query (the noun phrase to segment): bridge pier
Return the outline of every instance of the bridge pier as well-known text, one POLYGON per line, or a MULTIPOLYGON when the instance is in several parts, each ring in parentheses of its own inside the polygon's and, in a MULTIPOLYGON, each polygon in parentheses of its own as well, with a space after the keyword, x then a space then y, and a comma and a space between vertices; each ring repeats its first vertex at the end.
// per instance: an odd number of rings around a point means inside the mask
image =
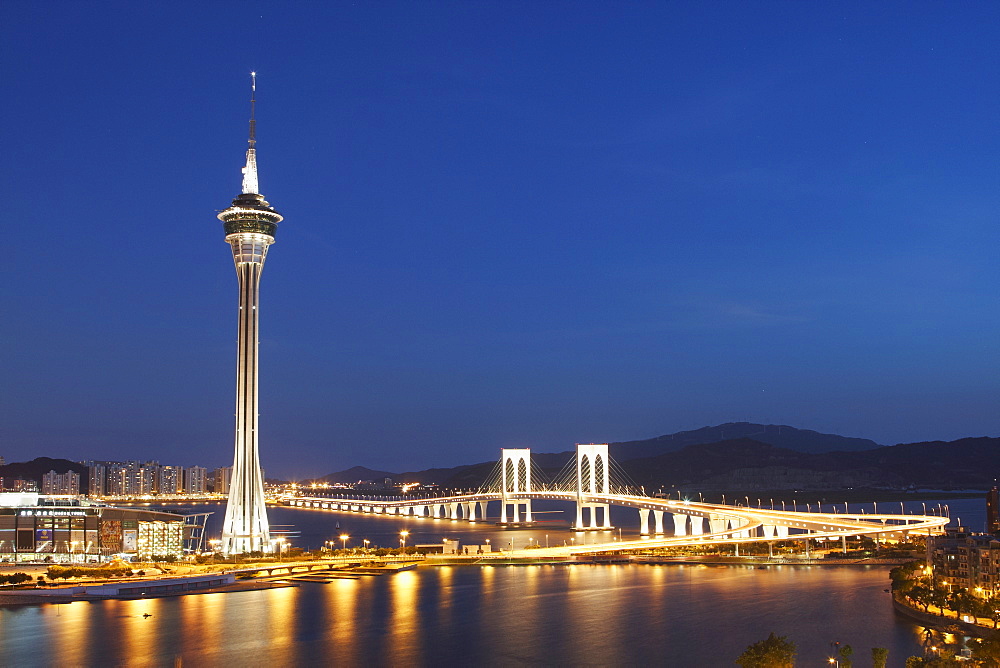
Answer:
POLYGON ((609 530, 613 528, 610 522, 609 505, 604 503, 584 502, 578 502, 577 507, 577 520, 574 529, 579 530, 609 530), (603 509, 602 518, 598 518, 598 509, 603 509), (584 509, 589 510, 585 519, 584 509))
POLYGON ((688 535, 687 528, 687 522, 688 516, 680 513, 674 513, 672 514, 674 525, 674 529, 673 536, 684 536, 688 535))
POLYGON ((649 536, 649 509, 643 508, 639 508, 640 522, 640 535, 645 536, 649 536))
POLYGON ((718 533, 726 531, 728 527, 728 523, 726 518, 718 515, 709 515, 710 533, 718 533))
POLYGON ((664 511, 660 510, 654 510, 653 513, 655 524, 655 528, 654 533, 657 535, 662 535, 666 532, 664 530, 664 525, 663 521, 664 511))

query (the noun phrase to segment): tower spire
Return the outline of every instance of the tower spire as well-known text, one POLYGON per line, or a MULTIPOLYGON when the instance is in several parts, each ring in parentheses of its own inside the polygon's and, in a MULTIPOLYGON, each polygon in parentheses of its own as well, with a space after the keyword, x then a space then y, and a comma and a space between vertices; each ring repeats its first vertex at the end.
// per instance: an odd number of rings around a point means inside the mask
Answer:
POLYGON ((246 164, 242 171, 243 175, 242 190, 243 194, 259 194, 259 187, 256 162, 255 147, 256 142, 255 135, 255 102, 256 72, 251 72, 251 89, 250 112, 248 149, 246 155, 246 164))

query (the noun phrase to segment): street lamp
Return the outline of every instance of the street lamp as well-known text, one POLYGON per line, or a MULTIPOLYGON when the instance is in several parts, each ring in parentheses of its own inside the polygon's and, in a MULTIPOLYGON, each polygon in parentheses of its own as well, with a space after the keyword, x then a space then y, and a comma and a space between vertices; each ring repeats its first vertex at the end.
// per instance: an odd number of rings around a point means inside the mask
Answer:
POLYGON ((367 551, 368 548, 370 543, 370 540, 366 538, 367 539, 363 539, 364 549, 367 551))
POLYGON ((218 539, 211 539, 208 541, 212 551, 212 561, 214 565, 216 554, 218 550, 218 546, 221 541, 218 539))
POLYGON ((486 540, 485 538, 485 543, 487 546, 487 552, 491 552, 490 543, 491 541, 488 537, 486 540))
POLYGON ((401 538, 400 539, 401 545, 403 550, 405 551, 406 543, 406 539, 409 534, 408 530, 403 529, 400 533, 401 538))
POLYGON ((342 534, 338 537, 341 539, 342 543, 342 550, 343 548, 346 552, 346 542, 349 538, 349 535, 345 534, 342 534))

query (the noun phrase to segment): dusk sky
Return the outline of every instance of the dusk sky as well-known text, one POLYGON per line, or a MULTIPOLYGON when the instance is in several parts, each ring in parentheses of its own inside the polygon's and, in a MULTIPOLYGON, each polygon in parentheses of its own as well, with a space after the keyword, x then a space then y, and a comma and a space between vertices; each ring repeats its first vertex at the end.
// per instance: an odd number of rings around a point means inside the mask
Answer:
POLYGON ((508 2, 102 3, 6 1, 0 7, 3 226, 0 451, 9 463, 44 455, 74 459, 140 459, 213 468, 232 463, 237 281, 218 213, 239 193, 246 140, 250 70, 258 71, 257 142, 261 192, 283 216, 263 274, 261 318, 261 457, 268 476, 306 478, 360 465, 397 472, 491 460, 506 446, 561 452, 580 442, 622 441, 737 420, 776 423, 893 443, 1000 434, 1000 85, 1000 4, 993 2, 508 2))

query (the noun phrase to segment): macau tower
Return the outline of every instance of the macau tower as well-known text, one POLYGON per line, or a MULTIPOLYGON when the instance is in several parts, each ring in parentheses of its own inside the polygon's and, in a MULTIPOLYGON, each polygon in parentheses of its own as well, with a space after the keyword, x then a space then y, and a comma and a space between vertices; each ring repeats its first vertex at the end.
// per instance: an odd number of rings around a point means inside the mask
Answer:
POLYGON ((259 296, 260 279, 268 248, 273 243, 277 224, 283 219, 259 193, 255 148, 255 73, 251 73, 252 84, 249 145, 243 170, 242 191, 217 217, 223 222, 226 242, 231 245, 239 286, 238 336, 235 444, 235 454, 228 501, 223 528, 221 549, 226 554, 260 551, 267 552, 272 549, 265 504, 263 479, 258 452, 258 384, 259 296))

